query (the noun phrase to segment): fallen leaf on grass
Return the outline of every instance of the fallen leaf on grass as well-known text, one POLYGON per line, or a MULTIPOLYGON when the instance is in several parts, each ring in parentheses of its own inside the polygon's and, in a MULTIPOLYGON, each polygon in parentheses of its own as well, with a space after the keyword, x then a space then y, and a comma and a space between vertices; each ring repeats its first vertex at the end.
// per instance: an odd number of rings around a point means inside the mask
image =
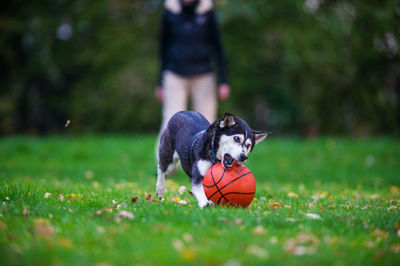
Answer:
POLYGON ((288 197, 297 198, 298 198, 298 195, 297 194, 293 192, 289 192, 287 195, 288 197))
POLYGON ((130 212, 126 211, 122 211, 116 215, 115 220, 118 222, 122 221, 121 220, 126 218, 127 219, 132 220, 136 217, 130 212))
POLYGON ((133 203, 137 203, 138 201, 138 196, 134 196, 130 201, 133 203))
POLYGON ((176 249, 174 250, 180 251, 184 248, 184 244, 182 240, 178 239, 174 239, 172 242, 172 246, 176 249))
POLYGON ((5 224, 1 221, 0 222, 0 230, 5 231, 6 227, 7 228, 5 224))
POLYGON ((254 229, 253 227, 252 233, 255 235, 262 235, 266 234, 266 231, 262 225, 260 225, 256 226, 254 229))
POLYGON ((52 194, 48 192, 46 192, 44 196, 44 200, 45 199, 49 198, 52 194))
POLYGON ((96 228, 97 232, 101 233, 105 233, 105 231, 106 231, 104 227, 100 226, 96 226, 96 228))
POLYGON ((69 248, 68 249, 72 248, 72 243, 69 239, 65 238, 62 238, 58 239, 58 241, 59 245, 65 248, 69 248))
POLYGON ((181 200, 177 202, 179 203, 177 204, 183 205, 187 205, 187 202, 185 200, 181 200))
POLYGON ((24 217, 25 216, 28 216, 30 213, 29 209, 25 207, 22 213, 24 217))
POLYGON ((154 199, 151 194, 146 194, 145 198, 146 200, 146 202, 158 202, 158 200, 154 199))
POLYGON ((39 218, 34 220, 34 226, 33 231, 34 229, 34 234, 38 237, 44 238, 48 238, 54 235, 54 229, 51 225, 49 220, 47 219, 39 218))
POLYGON ((181 196, 184 192, 185 192, 186 188, 185 186, 180 186, 178 191, 181 196))
POLYGON ((400 254, 400 244, 392 244, 389 248, 389 250, 393 252, 398 254, 399 252, 400 254))
POLYGON ((364 243, 364 246, 367 248, 371 248, 369 249, 375 248, 376 244, 372 241, 371 240, 367 241, 364 243))
POLYGON ((321 219, 321 217, 317 214, 311 213, 307 213, 305 214, 308 218, 315 219, 321 219))
POLYGON ((87 170, 85 173, 85 178, 91 180, 89 179, 93 179, 94 175, 94 174, 91 170, 87 170))
POLYGON ((290 222, 294 222, 293 223, 297 221, 295 218, 286 218, 286 221, 290 222))
POLYGON ((384 231, 377 228, 378 229, 375 229, 372 233, 373 235, 379 239, 385 239, 389 236, 389 232, 384 231))
POLYGON ((381 196, 378 194, 372 194, 371 196, 370 194, 370 199, 375 200, 380 199, 381 196))
POLYGON ((80 194, 73 193, 69 194, 66 196, 66 197, 70 199, 78 199, 80 200, 84 197, 80 194))
POLYGON ((114 209, 110 208, 105 209, 107 208, 103 208, 100 210, 95 211, 94 215, 95 214, 96 215, 100 215, 104 213, 111 213, 114 211, 112 210, 114 209))
POLYGON ((391 193, 394 194, 400 194, 400 188, 396 186, 391 186, 390 189, 391 193))
POLYGON ((389 211, 394 209, 398 209, 398 207, 396 206, 390 206, 390 207, 386 209, 389 211))
POLYGON ((251 245, 247 247, 246 251, 247 253, 255 256, 261 259, 266 259, 268 255, 267 251, 261 247, 257 245, 251 245))
POLYGON ((59 197, 60 201, 64 201, 64 196, 61 194, 59 194, 59 197))
POLYGON ((270 202, 272 203, 267 203, 266 206, 268 208, 270 207, 274 209, 278 208, 282 208, 283 206, 278 203, 274 202, 270 202))
POLYGON ((185 233, 184 235, 183 233, 182 239, 187 242, 193 242, 193 236, 191 234, 187 233, 185 233))
POLYGON ((241 265, 240 261, 233 259, 232 259, 228 261, 224 264, 222 265, 225 266, 241 266, 241 265))
POLYGON ((182 200, 181 198, 177 197, 170 197, 169 200, 176 202, 178 202, 182 200))

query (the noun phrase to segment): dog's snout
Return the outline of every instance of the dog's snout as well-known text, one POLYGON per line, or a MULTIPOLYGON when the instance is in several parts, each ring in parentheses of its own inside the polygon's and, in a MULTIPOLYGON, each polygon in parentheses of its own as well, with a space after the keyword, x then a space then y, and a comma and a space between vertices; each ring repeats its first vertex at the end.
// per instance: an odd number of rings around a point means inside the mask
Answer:
POLYGON ((243 162, 247 160, 248 158, 248 156, 246 154, 242 153, 241 155, 240 153, 240 158, 239 158, 241 162, 243 162))

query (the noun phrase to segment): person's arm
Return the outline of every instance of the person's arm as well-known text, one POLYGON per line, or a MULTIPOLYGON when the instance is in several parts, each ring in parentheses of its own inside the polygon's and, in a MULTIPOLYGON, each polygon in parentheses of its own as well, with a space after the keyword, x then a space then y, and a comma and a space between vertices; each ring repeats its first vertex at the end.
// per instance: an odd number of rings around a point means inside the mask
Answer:
POLYGON ((159 53, 160 67, 158 76, 158 80, 157 87, 155 93, 157 100, 162 101, 163 97, 162 83, 163 79, 163 73, 165 69, 166 63, 167 50, 167 46, 169 42, 168 38, 169 38, 168 30, 167 15, 165 11, 162 16, 161 23, 161 25, 159 35, 159 53))
POLYGON ((222 100, 226 100, 230 94, 230 87, 227 80, 227 67, 226 58, 224 52, 220 35, 220 33, 215 14, 212 10, 211 12, 211 24, 210 22, 211 28, 211 38, 216 54, 217 63, 218 69, 218 85, 219 83, 218 92, 219 98, 222 100))

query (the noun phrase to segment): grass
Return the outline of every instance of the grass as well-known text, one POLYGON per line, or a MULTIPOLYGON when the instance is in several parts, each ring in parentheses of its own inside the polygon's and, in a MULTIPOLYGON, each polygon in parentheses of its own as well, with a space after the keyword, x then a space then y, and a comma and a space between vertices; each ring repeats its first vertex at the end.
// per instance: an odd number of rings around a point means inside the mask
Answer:
POLYGON ((167 182, 168 191, 164 202, 145 200, 149 193, 154 195, 155 187, 154 136, 139 135, 133 136, 50 137, 44 138, 14 137, 0 139, 0 265, 170 265, 263 265, 267 264, 290 265, 400 265, 400 143, 395 139, 348 139, 324 138, 309 140, 271 138, 256 147, 247 164, 254 174, 257 184, 255 201, 246 209, 217 207, 200 210, 193 198, 186 192, 179 196, 178 189, 181 185, 190 190, 190 182, 182 170, 167 182), (186 200, 188 205, 180 205, 174 197, 186 200), (128 216, 117 218, 121 211, 127 211, 128 216), (131 202, 137 196, 137 202, 131 202))

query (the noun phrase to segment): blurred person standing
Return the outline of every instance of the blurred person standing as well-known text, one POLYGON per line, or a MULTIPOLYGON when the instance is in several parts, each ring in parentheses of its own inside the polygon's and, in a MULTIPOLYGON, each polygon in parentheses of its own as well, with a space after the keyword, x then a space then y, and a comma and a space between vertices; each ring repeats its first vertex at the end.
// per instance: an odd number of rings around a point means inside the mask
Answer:
POLYGON ((166 0, 162 20, 160 36, 160 58, 161 64, 158 85, 155 92, 156 98, 163 103, 161 132, 165 127, 172 115, 179 111, 186 110, 188 97, 192 96, 192 108, 205 116, 211 122, 216 120, 218 102, 217 97, 215 76, 213 70, 211 59, 215 53, 218 69, 218 96, 220 100, 226 100, 230 94, 230 88, 227 82, 226 62, 215 14, 213 10, 213 0, 166 0))

